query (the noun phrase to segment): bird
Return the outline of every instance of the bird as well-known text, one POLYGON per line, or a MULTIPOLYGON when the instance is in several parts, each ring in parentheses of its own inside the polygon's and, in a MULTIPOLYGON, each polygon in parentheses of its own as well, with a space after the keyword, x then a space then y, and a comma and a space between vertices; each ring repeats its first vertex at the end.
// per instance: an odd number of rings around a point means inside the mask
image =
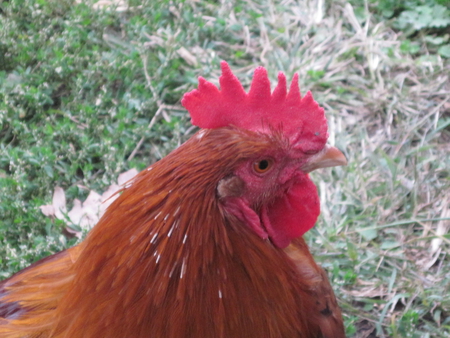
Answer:
POLYGON ((326 273, 315 261, 303 237, 315 224, 320 212, 318 192, 308 173, 320 168, 345 165, 348 161, 341 151, 327 143, 328 129, 324 111, 309 92, 302 98, 296 73, 288 89, 286 76, 280 71, 277 85, 272 92, 267 70, 263 66, 256 67, 249 92, 245 89, 226 61, 221 61, 220 88, 199 76, 198 88, 184 94, 181 102, 190 114, 192 124, 200 128, 191 138, 168 155, 142 171, 124 186, 119 195, 82 242, 75 246, 38 261, 0 283, 0 338, 28 337, 33 338, 163 337, 250 338, 343 338, 345 333, 341 311, 326 273))

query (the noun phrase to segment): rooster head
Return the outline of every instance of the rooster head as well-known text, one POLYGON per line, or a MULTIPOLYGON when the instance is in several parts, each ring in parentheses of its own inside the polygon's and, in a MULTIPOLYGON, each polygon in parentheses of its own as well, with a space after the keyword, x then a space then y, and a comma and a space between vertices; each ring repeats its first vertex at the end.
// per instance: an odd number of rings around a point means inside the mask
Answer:
POLYGON ((235 217, 248 226, 262 239, 270 239, 275 246, 285 248, 291 240, 302 235, 314 226, 320 211, 317 189, 307 174, 315 169, 343 165, 347 163, 345 156, 337 148, 327 145, 327 122, 323 110, 313 98, 310 92, 301 98, 298 82, 298 75, 295 73, 288 92, 285 74, 280 72, 278 76, 278 84, 272 93, 266 70, 262 67, 256 68, 250 90, 248 94, 224 60, 221 64, 220 90, 213 84, 200 77, 198 88, 184 95, 182 103, 189 112, 194 125, 210 130, 219 130, 225 128, 232 128, 242 132, 244 139, 252 138, 263 140, 265 147, 254 147, 255 151, 251 156, 247 155, 231 167, 217 183, 217 194, 225 212, 235 217))

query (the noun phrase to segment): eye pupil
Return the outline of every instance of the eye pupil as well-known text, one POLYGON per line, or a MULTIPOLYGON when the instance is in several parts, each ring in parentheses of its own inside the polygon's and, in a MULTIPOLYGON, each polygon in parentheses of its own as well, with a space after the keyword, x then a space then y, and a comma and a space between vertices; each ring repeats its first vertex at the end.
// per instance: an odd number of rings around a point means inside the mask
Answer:
POLYGON ((269 161, 267 160, 263 160, 258 163, 258 168, 262 171, 264 171, 268 169, 269 165, 269 161))

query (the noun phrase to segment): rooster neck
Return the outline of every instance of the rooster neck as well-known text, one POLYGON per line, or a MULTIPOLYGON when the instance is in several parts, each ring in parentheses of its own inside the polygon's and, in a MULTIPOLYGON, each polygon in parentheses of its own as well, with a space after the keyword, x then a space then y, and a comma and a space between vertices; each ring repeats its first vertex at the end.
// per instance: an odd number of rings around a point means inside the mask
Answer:
POLYGON ((82 252, 73 267, 74 280, 56 312, 58 324, 53 337, 147 337, 151 331, 153 337, 312 337, 305 314, 308 305, 305 301, 305 287, 300 285, 295 267, 283 251, 262 240, 247 227, 223 211, 216 193, 217 183, 244 159, 273 146, 271 139, 244 133, 231 129, 207 131, 192 139, 163 159, 140 173, 113 203, 97 225, 80 245, 82 252))
MULTIPOLYGON (((204 213, 192 203, 189 214, 184 208, 175 208, 170 215, 161 210, 144 217, 143 205, 135 205, 136 210, 142 210, 140 226, 134 226, 135 222, 129 205, 120 203, 101 221, 106 225, 112 222, 123 225, 121 230, 93 231, 84 244, 83 252, 74 267, 76 276, 63 304, 68 305, 59 309, 60 323, 56 331, 73 333, 73 337, 146 337, 150 331, 155 333, 155 337, 300 337, 308 337, 308 327, 304 316, 302 291, 297 282, 295 269, 283 251, 272 246, 270 242, 261 240, 244 225, 222 214, 218 205, 212 202, 202 206, 209 211, 204 213)), ((180 197, 173 193, 160 195, 156 202, 173 203, 180 197)))
POLYGON ((304 301, 301 296, 302 290, 297 284, 295 270, 284 252, 274 247, 267 241, 263 241, 242 224, 224 217, 217 206, 212 205, 210 214, 186 219, 181 208, 178 217, 168 217, 163 213, 151 218, 150 225, 143 222, 137 232, 129 232, 127 244, 107 238, 109 248, 116 248, 101 257, 97 254, 103 250, 98 240, 87 241, 84 253, 80 258, 80 270, 74 284, 77 297, 65 303, 78 312, 69 314, 72 319, 84 311, 91 314, 72 328, 75 332, 88 332, 94 337, 102 336, 145 337, 151 331, 158 337, 308 337, 308 327, 302 314, 304 301))

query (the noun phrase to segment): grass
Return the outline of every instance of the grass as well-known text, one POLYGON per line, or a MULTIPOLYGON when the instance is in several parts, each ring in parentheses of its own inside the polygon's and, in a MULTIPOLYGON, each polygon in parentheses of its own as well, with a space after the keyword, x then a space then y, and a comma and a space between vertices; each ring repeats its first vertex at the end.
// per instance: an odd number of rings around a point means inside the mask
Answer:
MULTIPOLYGON (((317 226, 306 237, 317 259, 327 270, 344 312, 348 337, 448 337, 450 333, 450 236, 448 232, 450 225, 450 92, 447 26, 433 27, 434 23, 424 23, 425 28, 417 29, 407 21, 412 14, 401 16, 401 8, 389 13, 389 0, 375 2, 313 1, 308 2, 255 0, 218 3, 205 1, 129 1, 129 8, 99 7, 93 9, 92 4, 50 0, 11 0, 0 5, 0 278, 6 277, 38 259, 74 244, 75 240, 64 236, 65 221, 44 217, 38 206, 50 203, 54 188, 59 185, 65 190, 70 208, 75 198, 84 200, 92 189, 101 193, 123 172, 130 168, 142 168, 164 156, 194 132, 179 102, 183 93, 195 87, 199 75, 217 83, 220 60, 226 59, 247 88, 256 65, 266 66, 273 83, 279 70, 290 76, 298 71, 303 94, 309 89, 326 110, 330 129, 330 142, 343 149, 349 159, 348 167, 322 171, 312 175, 320 190, 322 214, 317 226)), ((444 6, 445 2, 421 1, 421 6, 444 6)))

